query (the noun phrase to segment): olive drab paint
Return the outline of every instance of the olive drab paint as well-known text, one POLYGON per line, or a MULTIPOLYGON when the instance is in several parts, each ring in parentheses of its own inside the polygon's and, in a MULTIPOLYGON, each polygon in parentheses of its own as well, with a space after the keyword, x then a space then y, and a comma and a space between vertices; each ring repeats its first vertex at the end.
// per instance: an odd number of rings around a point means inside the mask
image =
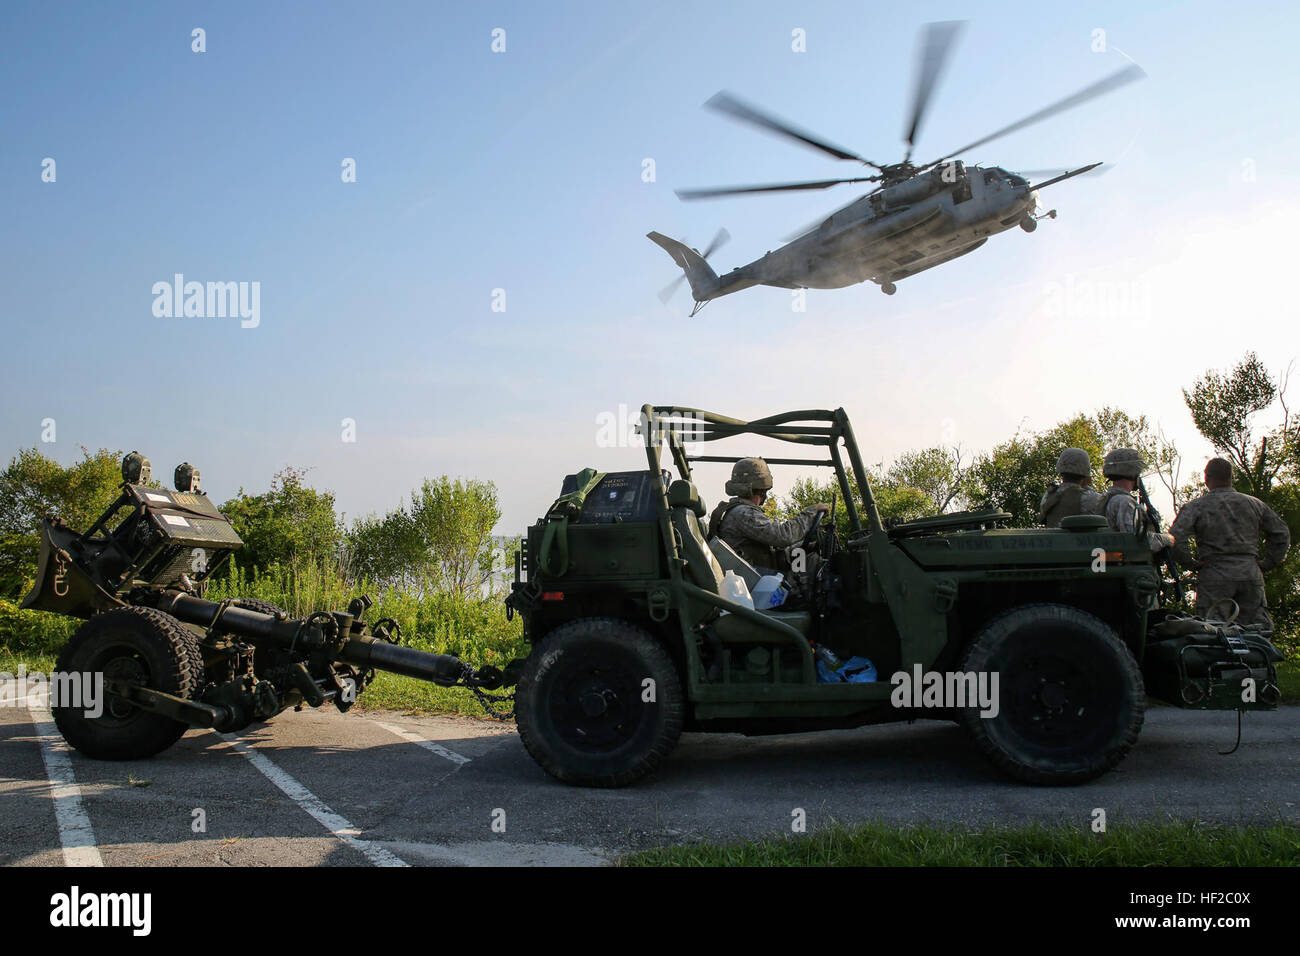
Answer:
POLYGON ((1239 704, 1240 684, 1234 676, 1227 698, 1200 673, 1181 673, 1173 657, 1147 654, 1153 627, 1162 647, 1171 648, 1196 628, 1164 621, 1165 610, 1149 610, 1161 595, 1161 578, 1145 539, 1108 529, 1100 516, 1065 516, 1060 527, 1006 528, 1001 512, 963 512, 886 526, 876 510, 870 478, 844 410, 806 410, 747 421, 683 406, 642 407, 645 470, 573 473, 561 484, 561 501, 585 488, 584 500, 563 516, 567 559, 562 569, 542 561, 544 541, 555 536, 556 516, 550 513, 529 528, 521 544, 507 608, 523 618, 524 637, 534 648, 521 670, 516 714, 525 746, 543 768, 566 782, 592 786, 622 786, 654 770, 670 751, 684 722, 699 732, 775 733, 927 718, 960 718, 995 765, 1017 779, 1038 783, 1079 783, 1116 765, 1136 742, 1144 708, 1143 677, 1175 706, 1275 708, 1276 682, 1264 636, 1246 633, 1252 678, 1274 691, 1258 704, 1239 704), (734 575, 752 590, 761 572, 710 531, 726 514, 727 497, 772 488, 771 466, 786 463, 832 470, 849 531, 845 539, 819 531, 812 555, 791 548, 785 557, 806 563, 813 586, 801 602, 760 610, 723 596, 722 581, 734 575), (1030 761, 1006 739, 1086 712, 1076 737, 1064 734, 1052 755, 1030 761), (823 648, 834 658, 866 657, 881 676, 873 682, 827 681, 815 664, 823 648), (1038 661, 1046 648, 1080 672, 1106 673, 1113 692, 1103 700, 1038 661), (735 464, 725 488, 697 488, 692 462, 698 460, 735 464), (786 443, 796 457, 754 459, 745 445, 755 437, 786 443), (891 700, 890 674, 914 675, 904 694, 891 700), (656 674, 657 703, 637 697, 647 673, 656 674), (674 422, 692 422, 689 455, 674 422), (681 701, 664 699, 665 682, 681 685, 681 701), (730 455, 704 447, 726 439, 730 455), (667 649, 668 658, 649 659, 653 647, 667 649), (680 705, 681 714, 667 721, 663 710, 680 705))

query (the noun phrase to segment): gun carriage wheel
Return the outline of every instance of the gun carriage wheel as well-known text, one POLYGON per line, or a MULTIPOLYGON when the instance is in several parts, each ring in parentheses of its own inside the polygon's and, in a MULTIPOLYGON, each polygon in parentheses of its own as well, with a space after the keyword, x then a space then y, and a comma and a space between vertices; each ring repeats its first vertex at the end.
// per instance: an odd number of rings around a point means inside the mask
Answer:
MULTIPOLYGON (((173 617, 150 607, 126 607, 96 614, 78 629, 59 656, 54 674, 102 674, 104 682, 118 681, 170 694, 192 700, 204 686, 204 666, 200 644, 193 633, 173 617)), ((88 717, 84 699, 81 706, 52 706, 53 719, 67 742, 83 754, 96 759, 127 760, 151 757, 175 743, 188 730, 188 725, 157 713, 147 712, 104 689, 101 714, 88 717)))

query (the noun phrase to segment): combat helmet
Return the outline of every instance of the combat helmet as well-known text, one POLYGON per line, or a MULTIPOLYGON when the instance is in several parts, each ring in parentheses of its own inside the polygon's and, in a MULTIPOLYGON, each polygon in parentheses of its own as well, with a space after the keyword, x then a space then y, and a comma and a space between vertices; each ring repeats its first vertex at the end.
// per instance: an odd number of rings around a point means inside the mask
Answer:
POLYGON ((741 497, 749 497, 762 491, 770 490, 773 486, 772 475, 766 462, 760 458, 745 458, 736 462, 732 469, 731 478, 725 485, 726 494, 741 497))
POLYGON ((1073 447, 1064 449, 1060 454, 1056 466, 1057 474, 1084 477, 1091 475, 1091 461, 1088 452, 1082 448, 1073 447))
POLYGON ((1144 462, 1139 452, 1132 448, 1116 448, 1106 455, 1103 462, 1103 475, 1108 478, 1117 478, 1137 479, 1141 474, 1144 468, 1144 462))

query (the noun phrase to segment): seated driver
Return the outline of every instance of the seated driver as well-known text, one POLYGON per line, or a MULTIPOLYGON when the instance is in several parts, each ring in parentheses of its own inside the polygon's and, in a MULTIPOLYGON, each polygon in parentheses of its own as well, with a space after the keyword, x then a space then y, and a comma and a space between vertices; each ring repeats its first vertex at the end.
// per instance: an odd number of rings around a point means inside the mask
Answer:
POLYGON ((774 482, 767 462, 760 458, 744 458, 735 464, 724 491, 732 497, 715 508, 710 517, 708 537, 718 537, 762 573, 789 569, 789 561, 784 558, 784 549, 799 543, 811 528, 818 513, 828 513, 829 505, 822 503, 808 506, 797 515, 783 521, 774 520, 761 509, 774 482))

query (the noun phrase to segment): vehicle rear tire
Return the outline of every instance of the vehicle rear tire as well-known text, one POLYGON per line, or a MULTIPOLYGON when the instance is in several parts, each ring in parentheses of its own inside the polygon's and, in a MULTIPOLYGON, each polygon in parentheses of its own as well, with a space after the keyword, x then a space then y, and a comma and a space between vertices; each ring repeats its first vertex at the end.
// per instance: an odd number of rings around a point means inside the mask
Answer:
POLYGON ((962 671, 1000 675, 997 716, 983 718, 977 707, 962 708, 958 716, 983 753, 1001 770, 1020 781, 1041 785, 1076 785, 1097 777, 1118 764, 1136 742, 1144 720, 1145 690, 1138 663, 1114 630, 1096 616, 1066 605, 1034 604, 1013 609, 991 620, 974 640, 963 658, 962 671))
POLYGON ((516 717, 519 734, 528 752, 545 771, 567 784, 610 788, 626 786, 654 771, 676 744, 683 727, 684 699, 678 671, 665 647, 644 630, 625 621, 608 618, 586 618, 558 627, 533 649, 523 669, 517 690, 516 717), (654 701, 644 701, 648 687, 653 687, 654 701))
MULTIPOLYGON (((194 634, 175 618, 153 608, 127 607, 96 614, 78 629, 60 654, 54 673, 98 673, 191 700, 204 686, 204 667, 200 644, 194 634)), ((66 742, 90 758, 108 760, 129 760, 150 757, 173 745, 190 727, 185 723, 143 710, 105 692, 100 716, 87 717, 85 707, 51 707, 53 718, 66 742)))

